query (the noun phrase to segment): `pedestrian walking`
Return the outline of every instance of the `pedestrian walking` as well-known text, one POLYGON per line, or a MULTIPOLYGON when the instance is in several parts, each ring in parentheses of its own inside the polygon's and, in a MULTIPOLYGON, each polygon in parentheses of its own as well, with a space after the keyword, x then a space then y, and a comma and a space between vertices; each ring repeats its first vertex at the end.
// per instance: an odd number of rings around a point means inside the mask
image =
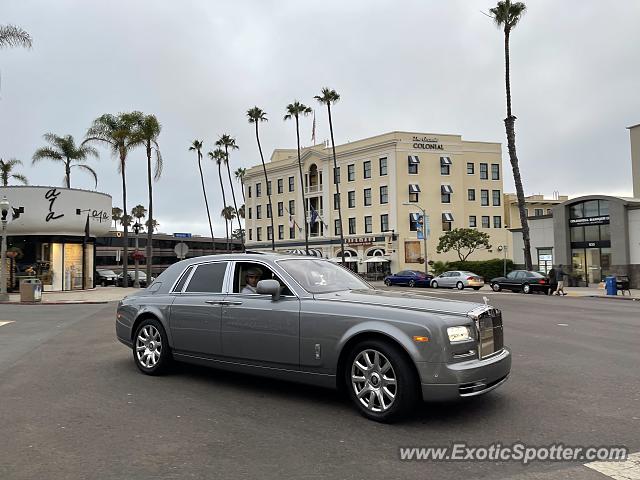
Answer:
POLYGON ((558 283, 556 274, 556 270, 552 267, 549 271, 548 274, 549 282, 550 286, 548 294, 553 295, 558 287, 558 283))
POLYGON ((564 290, 564 279, 565 273, 563 270, 563 266, 564 265, 560 264, 555 272, 555 276, 557 281, 557 286, 556 295, 561 295, 565 297, 566 293, 564 290))

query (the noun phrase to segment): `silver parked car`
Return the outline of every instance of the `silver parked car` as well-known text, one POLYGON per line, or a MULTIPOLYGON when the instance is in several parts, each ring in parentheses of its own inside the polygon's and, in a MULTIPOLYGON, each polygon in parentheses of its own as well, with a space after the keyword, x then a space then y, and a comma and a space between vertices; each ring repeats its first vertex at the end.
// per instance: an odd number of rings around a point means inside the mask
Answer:
POLYGON ((491 306, 374 289, 351 271, 321 258, 271 254, 235 254, 193 258, 173 264, 147 288, 123 299, 117 307, 116 332, 119 340, 133 349, 134 362, 143 373, 153 375, 165 372, 172 359, 327 387, 345 389, 357 409, 368 418, 380 421, 391 421, 411 411, 419 400, 449 400, 479 395, 490 391, 506 381, 511 365, 510 351, 504 346, 501 312, 491 306))
POLYGON ((431 287, 436 288, 442 287, 445 288, 456 288, 461 291, 465 288, 472 288, 475 290, 479 290, 484 284, 484 279, 480 276, 474 273, 465 271, 447 271, 435 277, 431 280, 431 287))

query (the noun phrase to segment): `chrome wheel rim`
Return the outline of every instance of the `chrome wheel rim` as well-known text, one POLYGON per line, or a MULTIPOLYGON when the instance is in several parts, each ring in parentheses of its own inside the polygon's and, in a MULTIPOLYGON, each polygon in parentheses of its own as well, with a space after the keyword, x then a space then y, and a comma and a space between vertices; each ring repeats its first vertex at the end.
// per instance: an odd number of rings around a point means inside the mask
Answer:
POLYGON ((136 355, 138 360, 141 365, 147 368, 153 368, 159 362, 162 351, 162 339, 160 333, 157 328, 152 325, 146 325, 140 330, 136 339, 136 355))
POLYGON ((458 282, 457 287, 460 291, 461 290, 465 287, 464 286, 462 282, 458 282))
POLYGON ((498 284, 494 284, 492 287, 494 291, 499 291, 500 288, 498 284))
POLYGON ((383 354, 376 350, 368 349, 359 353, 356 357, 352 365, 351 374, 352 387, 357 399, 362 406, 370 411, 379 413, 387 411, 393 404, 397 395, 397 380, 395 372, 391 363, 383 354))

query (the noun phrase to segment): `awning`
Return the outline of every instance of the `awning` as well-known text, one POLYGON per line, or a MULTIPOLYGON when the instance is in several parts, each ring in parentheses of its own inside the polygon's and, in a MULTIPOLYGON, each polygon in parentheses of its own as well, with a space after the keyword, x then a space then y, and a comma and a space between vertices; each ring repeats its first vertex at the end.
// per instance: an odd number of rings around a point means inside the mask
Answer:
POLYGON ((451 165, 452 163, 450 157, 440 157, 441 166, 442 165, 451 165))
POLYGON ((409 184, 409 192, 412 193, 420 193, 421 191, 419 185, 415 184, 409 184))
POLYGON ((450 213, 442 213, 442 221, 445 222, 453 222, 454 220, 453 215, 450 213))
POLYGON ((420 162, 418 156, 414 155, 409 155, 408 158, 409 164, 419 164, 420 162))
POLYGON ((452 194, 453 192, 452 187, 449 185, 441 185, 441 193, 444 194, 452 194))
MULTIPOLYGON (((358 258, 357 257, 345 256, 344 260, 346 262, 344 263, 349 263, 358 262, 358 258)), ((328 260, 332 262, 335 263, 342 263, 342 261, 341 257, 335 257, 328 260)))
POLYGON ((375 257, 371 257, 364 261, 364 263, 384 263, 389 262, 391 261, 387 258, 380 256, 373 256, 375 257))
MULTIPOLYGON (((287 250, 285 253, 289 254, 298 255, 307 255, 305 250, 301 249, 295 249, 291 250, 287 250)), ((321 250, 317 249, 309 249, 309 256, 312 256, 321 258, 323 257, 322 252, 321 250)))

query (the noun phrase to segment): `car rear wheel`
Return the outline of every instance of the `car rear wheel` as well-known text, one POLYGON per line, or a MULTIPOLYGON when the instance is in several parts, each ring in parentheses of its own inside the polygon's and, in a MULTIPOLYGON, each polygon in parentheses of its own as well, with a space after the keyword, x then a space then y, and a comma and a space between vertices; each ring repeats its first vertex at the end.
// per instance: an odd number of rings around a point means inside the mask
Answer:
POLYGON ((385 279, 384 282, 384 283, 386 286, 390 286, 391 285, 391 281, 389 279, 385 279))
POLYGON ((491 286, 492 290, 496 292, 500 292, 501 291, 501 287, 500 284, 496 283, 493 283, 491 286))
POLYGON ((437 290, 438 286, 438 282, 437 281, 433 281, 431 285, 433 287, 431 288, 436 288, 437 290))
POLYGON ((144 373, 148 375, 159 375, 165 373, 171 362, 171 355, 166 334, 162 325, 157 319, 149 318, 142 321, 137 328, 134 338, 133 356, 137 367, 144 373))
POLYGON ((456 287, 459 290, 463 290, 465 288, 463 282, 459 282, 461 281, 457 282, 456 287))
POLYGON ((522 288, 522 292, 525 294, 530 294, 532 290, 530 285, 528 284, 524 284, 522 288))
POLYGON ((375 421, 390 422, 398 419, 407 414, 418 400, 418 381, 414 369, 405 353, 389 342, 378 340, 369 340, 359 343, 351 352, 347 360, 345 370, 345 380, 351 400, 363 416, 375 421))
POLYGON ((408 284, 408 286, 412 288, 415 287, 415 282, 414 280, 410 280, 408 284))

